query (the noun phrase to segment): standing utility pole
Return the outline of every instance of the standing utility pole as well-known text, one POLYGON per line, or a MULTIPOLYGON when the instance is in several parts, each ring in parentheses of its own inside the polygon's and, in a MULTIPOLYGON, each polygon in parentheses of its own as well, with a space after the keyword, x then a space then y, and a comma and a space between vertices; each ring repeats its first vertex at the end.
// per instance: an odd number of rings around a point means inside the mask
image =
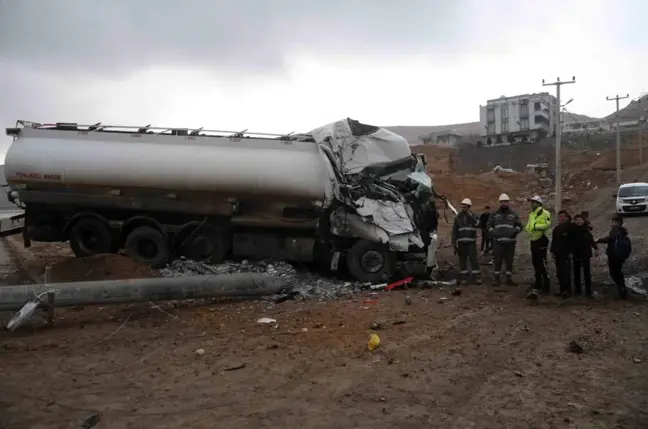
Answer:
POLYGON ((571 81, 560 81, 560 77, 554 82, 546 84, 544 78, 542 81, 543 86, 556 86, 556 97, 557 101, 556 103, 555 134, 556 138, 555 151, 555 212, 556 216, 561 209, 562 193, 562 179, 561 156, 561 136, 562 132, 561 117, 561 103, 560 99, 561 95, 561 86, 565 84, 571 84, 576 82, 574 75, 571 81))
POLYGON ((616 101, 616 178, 617 184, 621 184, 621 149, 620 128, 619 123, 620 123, 618 114, 619 110, 619 100, 629 98, 629 93, 625 97, 621 97, 617 94, 616 97, 606 97, 606 101, 616 101))

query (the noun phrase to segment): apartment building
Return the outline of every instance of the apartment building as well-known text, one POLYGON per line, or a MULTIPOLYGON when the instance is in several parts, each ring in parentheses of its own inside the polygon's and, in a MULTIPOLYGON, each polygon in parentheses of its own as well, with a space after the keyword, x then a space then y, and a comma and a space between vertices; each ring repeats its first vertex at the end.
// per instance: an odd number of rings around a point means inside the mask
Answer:
POLYGON ((486 145, 492 145, 512 143, 523 143, 535 141, 539 137, 546 135, 553 135, 555 131, 557 102, 554 96, 546 92, 526 94, 507 97, 503 96, 496 99, 488 100, 486 105, 480 105, 480 135, 486 145))

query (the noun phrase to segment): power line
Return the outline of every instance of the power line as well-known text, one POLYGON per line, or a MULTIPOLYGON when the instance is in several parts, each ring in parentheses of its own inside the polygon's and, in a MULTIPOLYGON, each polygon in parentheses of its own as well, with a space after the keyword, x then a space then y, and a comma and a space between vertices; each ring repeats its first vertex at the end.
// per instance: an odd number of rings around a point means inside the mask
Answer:
POLYGON ((556 93, 557 105, 555 110, 556 114, 555 121, 555 134, 556 138, 555 151, 555 214, 557 215, 561 209, 562 197, 562 179, 561 156, 561 139, 562 135, 561 124, 561 105, 560 100, 561 90, 561 86, 567 84, 571 84, 576 82, 575 76, 573 76, 571 81, 560 81, 559 76, 555 82, 545 83, 544 78, 542 81, 543 86, 556 86, 556 93))
POLYGON ((628 93, 625 97, 620 97, 618 94, 614 97, 606 97, 607 101, 616 101, 616 178, 617 184, 621 184, 621 152, 620 148, 621 144, 620 133, 620 128, 619 105, 619 100, 630 98, 628 93))

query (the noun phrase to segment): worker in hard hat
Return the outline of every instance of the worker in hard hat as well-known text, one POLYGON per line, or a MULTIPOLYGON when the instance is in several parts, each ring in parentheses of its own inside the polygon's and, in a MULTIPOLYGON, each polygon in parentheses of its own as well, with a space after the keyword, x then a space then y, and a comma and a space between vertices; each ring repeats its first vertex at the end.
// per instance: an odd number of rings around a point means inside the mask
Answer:
POLYGON ((533 289, 529 297, 533 298, 539 290, 546 293, 550 293, 550 287, 547 264, 547 254, 549 246, 549 239, 546 232, 551 228, 551 215, 547 210, 543 208, 543 201, 540 196, 536 195, 527 199, 531 205, 531 211, 525 229, 529 237, 532 263, 534 269, 535 277, 533 289))
POLYGON ((460 275, 459 280, 460 284, 467 284, 471 274, 474 279, 476 284, 482 284, 481 275, 478 261, 477 244, 477 233, 479 229, 479 221, 471 212, 472 203, 470 199, 466 198, 461 201, 461 210, 455 218, 452 231, 452 244, 459 259, 460 275), (467 268, 470 263, 470 270, 467 268))
POLYGON ((495 285, 499 285, 502 272, 503 262, 506 266, 506 285, 516 285, 512 278, 513 274, 513 266, 516 244, 516 238, 522 229, 522 225, 521 220, 518 214, 510 208, 510 199, 508 195, 504 193, 499 196, 500 208, 490 216, 488 223, 488 231, 493 240, 493 257, 494 255, 493 267, 494 281, 495 285))

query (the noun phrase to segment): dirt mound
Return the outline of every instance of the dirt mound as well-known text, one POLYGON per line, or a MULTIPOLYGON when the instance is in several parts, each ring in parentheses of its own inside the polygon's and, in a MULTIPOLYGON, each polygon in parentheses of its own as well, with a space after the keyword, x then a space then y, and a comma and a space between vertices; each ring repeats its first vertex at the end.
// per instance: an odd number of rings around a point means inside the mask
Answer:
POLYGON ((532 185, 536 184, 534 178, 520 173, 483 173, 476 175, 433 174, 433 181, 437 190, 451 200, 454 204, 458 204, 464 198, 471 198, 475 210, 481 210, 484 205, 497 205, 499 195, 504 192, 510 195, 515 203, 524 202, 527 197, 535 193, 544 194, 540 189, 536 190, 532 185))
POLYGON ((82 281, 93 281, 144 278, 157 277, 157 274, 147 266, 139 264, 127 257, 116 254, 106 254, 83 258, 72 258, 66 259, 52 265, 50 273, 50 281, 54 283, 82 281))

